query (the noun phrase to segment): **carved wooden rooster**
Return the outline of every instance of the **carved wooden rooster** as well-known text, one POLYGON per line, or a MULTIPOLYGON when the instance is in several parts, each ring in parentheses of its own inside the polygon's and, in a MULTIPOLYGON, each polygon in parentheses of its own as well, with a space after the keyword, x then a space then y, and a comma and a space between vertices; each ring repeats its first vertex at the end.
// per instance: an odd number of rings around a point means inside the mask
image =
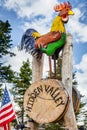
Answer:
POLYGON ((27 50, 26 51, 30 53, 37 58, 41 58, 42 54, 42 53, 46 53, 48 56, 52 56, 54 58, 55 55, 57 60, 58 56, 58 54, 62 47, 64 46, 66 38, 66 31, 64 25, 64 24, 68 22, 69 18, 69 15, 73 15, 75 13, 71 10, 72 8, 72 7, 70 3, 68 2, 64 2, 64 3, 56 5, 54 8, 55 11, 58 12, 59 12, 55 19, 53 21, 50 32, 48 32, 48 33, 44 35, 40 35, 40 33, 39 33, 35 30, 34 29, 30 29, 26 30, 26 31, 23 36, 21 41, 21 45, 20 48, 23 49, 23 48, 27 50))

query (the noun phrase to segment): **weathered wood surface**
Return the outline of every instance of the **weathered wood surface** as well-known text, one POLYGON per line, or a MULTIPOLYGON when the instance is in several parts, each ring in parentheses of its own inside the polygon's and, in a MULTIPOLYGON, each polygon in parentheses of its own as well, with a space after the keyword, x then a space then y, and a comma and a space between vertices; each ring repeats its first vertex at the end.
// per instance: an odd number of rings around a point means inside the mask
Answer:
POLYGON ((33 83, 27 90, 25 93, 24 98, 24 108, 26 112, 29 116, 31 118, 36 122, 40 124, 50 123, 51 122, 55 122, 55 121, 60 119, 63 115, 66 110, 68 103, 69 98, 68 94, 65 89, 62 83, 59 81, 55 79, 44 79, 46 80, 41 80, 33 83))
POLYGON ((41 79, 42 79, 43 72, 43 68, 44 56, 41 57, 43 58, 38 60, 34 57, 31 58, 33 58, 32 61, 32 83, 41 79))
MULTIPOLYGON (((39 60, 38 61, 35 57, 31 57, 33 58, 32 61, 32 84, 34 82, 42 79, 43 72, 43 68, 44 56, 41 56, 43 57, 39 60)), ((37 124, 39 123, 33 122, 27 122, 27 124, 30 128, 30 130, 38 130, 39 125, 37 124)), ((28 128, 26 129, 28 130, 28 128)))
POLYGON ((67 34, 66 44, 65 45, 63 50, 62 65, 62 81, 66 89, 69 94, 70 100, 69 107, 64 117, 64 121, 65 127, 66 127, 70 130, 77 130, 77 126, 74 112, 72 98, 72 63, 73 65, 72 60, 73 62, 72 57, 72 36, 69 34, 67 34))

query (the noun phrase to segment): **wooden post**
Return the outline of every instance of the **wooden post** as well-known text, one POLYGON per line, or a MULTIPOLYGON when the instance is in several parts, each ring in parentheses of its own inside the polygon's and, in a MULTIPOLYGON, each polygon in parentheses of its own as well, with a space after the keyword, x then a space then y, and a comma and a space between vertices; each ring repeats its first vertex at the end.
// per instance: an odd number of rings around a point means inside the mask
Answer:
MULTIPOLYGON (((32 84, 34 82, 42 79, 43 69, 43 64, 44 56, 41 56, 43 57, 39 60, 38 61, 35 57, 31 57, 33 58, 32 61, 32 84)), ((39 126, 36 122, 30 121, 32 122, 28 122, 27 126, 31 127, 30 128, 30 130, 38 130, 38 126, 39 126)), ((28 130, 28 129, 27 128, 27 130, 28 130)))
POLYGON ((69 34, 67 34, 66 43, 63 50, 63 54, 62 65, 62 81, 69 95, 70 100, 69 107, 64 117, 64 123, 65 127, 69 130, 78 130, 77 127, 75 116, 73 108, 72 97, 72 36, 69 34))
POLYGON ((43 72, 43 59, 44 59, 42 55, 42 58, 39 60, 38 60, 34 57, 33 56, 32 65, 32 83, 36 81, 41 80, 43 72))

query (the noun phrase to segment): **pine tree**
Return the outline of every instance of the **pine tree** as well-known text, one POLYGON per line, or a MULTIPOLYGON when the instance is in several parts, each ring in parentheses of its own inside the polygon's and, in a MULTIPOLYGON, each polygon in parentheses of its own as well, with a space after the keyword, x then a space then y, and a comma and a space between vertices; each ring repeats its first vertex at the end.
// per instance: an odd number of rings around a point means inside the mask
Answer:
POLYGON ((11 38, 11 34, 10 36, 11 30, 12 30, 10 25, 8 21, 8 20, 5 22, 4 22, 0 20, 0 58, 2 58, 4 54, 5 55, 10 54, 11 57, 12 55, 13 57, 14 53, 10 52, 9 48, 10 49, 12 45, 10 42, 12 41, 11 38))
POLYGON ((1 91, 2 93, 1 84, 6 81, 7 81, 11 82, 14 76, 14 72, 11 70, 11 66, 10 65, 8 66, 4 66, 3 60, 3 56, 10 55, 10 56, 14 56, 15 54, 10 51, 12 44, 11 43, 12 39, 11 41, 11 34, 10 36, 11 30, 12 30, 10 25, 8 21, 4 22, 0 20, 0 98, 1 96, 1 91))
POLYGON ((18 118, 20 118, 22 123, 24 123, 24 114, 23 101, 23 97, 25 92, 31 84, 32 74, 32 72, 30 66, 29 60, 25 61, 27 62, 23 62, 23 64, 21 68, 20 69, 20 73, 17 74, 17 72, 15 77, 14 84, 15 84, 13 89, 15 102, 17 103, 20 108, 20 110, 18 112, 18 118))

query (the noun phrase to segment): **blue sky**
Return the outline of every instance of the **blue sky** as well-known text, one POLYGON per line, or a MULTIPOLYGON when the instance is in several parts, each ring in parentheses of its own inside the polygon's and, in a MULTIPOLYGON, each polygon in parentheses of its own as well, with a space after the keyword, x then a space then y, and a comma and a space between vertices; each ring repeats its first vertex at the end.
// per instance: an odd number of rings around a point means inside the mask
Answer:
MULTIPOLYGON (((7 21, 5 20, 9 20, 10 25, 11 23, 12 30, 12 34, 11 32, 12 37, 13 51, 17 54, 15 58, 8 58, 8 63, 12 65, 13 69, 18 71, 18 70, 21 65, 22 61, 27 59, 29 56, 27 53, 26 55, 24 51, 20 52, 18 52, 17 47, 21 40, 21 38, 25 30, 29 28, 33 28, 37 30, 42 34, 47 33, 50 29, 51 24, 53 19, 57 14, 58 13, 55 13, 53 9, 54 5, 58 3, 59 2, 64 2, 65 0, 42 0, 20 0, 22 1, 16 0, 0 0, 0 20, 7 21)), ((87 20, 87 1, 85 0, 69 0, 72 5, 73 8, 72 9, 75 13, 75 15, 70 17, 69 21, 66 26, 66 28, 67 32, 72 34, 73 38, 73 62, 74 70, 77 70, 77 74, 76 74, 78 82, 79 82, 79 90, 86 95, 87 94, 86 90, 87 84, 87 66, 86 68, 87 62, 87 20)))

